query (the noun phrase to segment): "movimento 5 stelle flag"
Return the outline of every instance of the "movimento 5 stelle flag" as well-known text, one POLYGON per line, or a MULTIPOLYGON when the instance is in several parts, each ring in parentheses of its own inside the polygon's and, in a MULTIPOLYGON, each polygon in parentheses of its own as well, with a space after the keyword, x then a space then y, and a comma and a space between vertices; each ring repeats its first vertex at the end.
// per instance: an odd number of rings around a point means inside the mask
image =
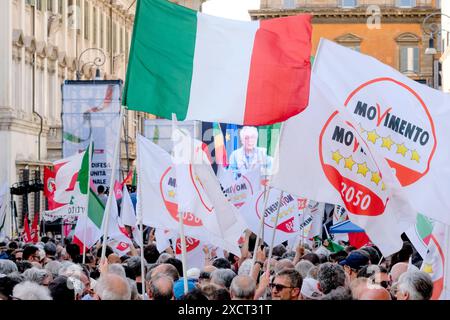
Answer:
POLYGON ((147 112, 169 119, 175 112, 178 120, 196 120, 253 125, 263 125, 282 121, 304 110, 308 102, 309 91, 311 39, 311 15, 300 15, 261 21, 237 21, 211 16, 177 5, 165 0, 140 0, 137 7, 123 102, 129 109, 147 112))

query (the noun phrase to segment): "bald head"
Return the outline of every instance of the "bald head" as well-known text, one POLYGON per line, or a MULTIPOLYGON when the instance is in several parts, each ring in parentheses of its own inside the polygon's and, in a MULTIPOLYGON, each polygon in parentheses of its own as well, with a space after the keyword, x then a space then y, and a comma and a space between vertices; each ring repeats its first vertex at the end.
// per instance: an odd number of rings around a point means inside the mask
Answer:
POLYGON ((153 300, 169 300, 173 299, 173 280, 169 276, 162 274, 154 276, 150 282, 148 290, 149 297, 153 300))
POLYGON ((120 264, 121 262, 120 257, 116 254, 113 253, 109 255, 107 259, 109 265, 110 264, 117 264, 115 263, 120 264))
POLYGON ((365 289, 361 294, 358 300, 391 300, 391 296, 389 292, 384 288, 380 286, 375 285, 371 285, 365 289))
POLYGON ((97 293, 101 300, 130 300, 131 296, 131 290, 127 280, 117 274, 107 273, 102 275, 98 281, 95 288, 97 293))
POLYGON ((390 273, 392 280, 393 283, 397 282, 401 275, 407 271, 408 269, 408 263, 403 262, 399 262, 392 267, 390 273))
POLYGON ((179 274, 176 268, 176 267, 171 264, 164 263, 159 265, 153 269, 151 271, 150 279, 151 279, 157 275, 162 274, 163 274, 171 278, 174 282, 178 280, 179 278, 179 274))

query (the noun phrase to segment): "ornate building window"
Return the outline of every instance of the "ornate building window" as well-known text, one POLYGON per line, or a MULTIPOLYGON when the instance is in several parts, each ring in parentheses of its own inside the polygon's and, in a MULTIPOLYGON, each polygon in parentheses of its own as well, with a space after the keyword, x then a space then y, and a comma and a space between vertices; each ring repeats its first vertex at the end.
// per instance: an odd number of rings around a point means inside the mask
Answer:
POLYGON ((351 33, 350 33, 343 35, 335 39, 336 42, 341 45, 351 49, 359 52, 361 51, 360 49, 362 38, 359 37, 351 33))
POLYGON ((398 45, 399 51, 399 71, 403 73, 410 74, 418 74, 420 70, 420 62, 419 37, 412 33, 403 33, 395 39, 398 45))
POLYGON ((285 9, 295 9, 296 7, 296 0, 283 0, 282 8, 285 9))
POLYGON ((344 8, 353 8, 357 6, 357 0, 341 0, 341 7, 344 8))
POLYGON ((416 5, 416 0, 397 0, 397 6, 403 8, 408 8, 415 7, 416 5))

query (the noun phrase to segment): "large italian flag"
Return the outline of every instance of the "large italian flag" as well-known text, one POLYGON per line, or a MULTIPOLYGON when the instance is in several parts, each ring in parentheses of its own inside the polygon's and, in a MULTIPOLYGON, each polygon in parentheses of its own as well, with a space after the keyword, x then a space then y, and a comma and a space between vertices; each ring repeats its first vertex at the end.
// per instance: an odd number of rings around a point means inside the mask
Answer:
POLYGON ((311 15, 303 15, 249 22, 230 20, 200 13, 164 0, 139 0, 137 8, 126 83, 123 97, 124 103, 129 109, 148 112, 171 120, 171 113, 176 113, 178 120, 197 120, 252 125, 263 125, 282 121, 302 111, 308 104, 309 94, 311 39, 311 15))

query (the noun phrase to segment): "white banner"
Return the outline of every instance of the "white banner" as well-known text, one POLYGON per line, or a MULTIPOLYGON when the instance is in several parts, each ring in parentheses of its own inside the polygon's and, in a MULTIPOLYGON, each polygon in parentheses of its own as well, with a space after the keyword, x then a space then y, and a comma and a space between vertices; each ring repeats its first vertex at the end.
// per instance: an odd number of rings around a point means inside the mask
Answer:
POLYGON ((109 186, 114 148, 114 139, 117 135, 117 131, 119 127, 122 85, 121 81, 97 81, 93 82, 81 81, 66 81, 62 88, 63 110, 62 120, 63 122, 63 157, 65 158, 86 149, 90 139, 92 136, 94 143, 94 152, 91 167, 91 176, 93 183, 96 187, 100 185, 109 186))

